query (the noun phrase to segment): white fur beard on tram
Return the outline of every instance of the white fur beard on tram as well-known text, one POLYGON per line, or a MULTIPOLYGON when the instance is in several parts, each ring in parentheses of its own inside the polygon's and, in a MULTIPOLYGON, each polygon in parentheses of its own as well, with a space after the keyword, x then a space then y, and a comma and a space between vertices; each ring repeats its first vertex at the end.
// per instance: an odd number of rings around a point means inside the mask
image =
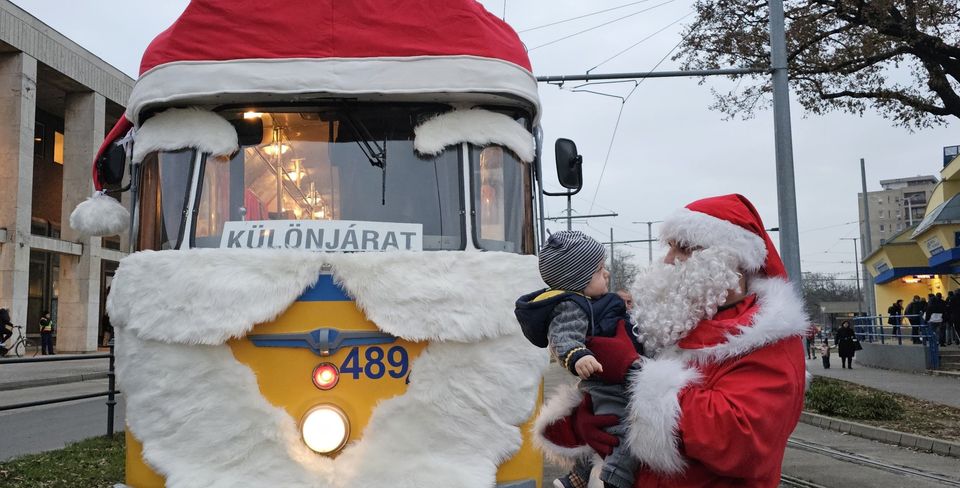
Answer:
POLYGON ((638 329, 638 336, 643 343, 647 355, 653 356, 665 347, 675 344, 697 325, 700 320, 711 318, 716 314, 718 306, 725 301, 728 291, 739 286, 738 260, 732 252, 719 248, 710 248, 696 251, 685 261, 678 261, 674 264, 656 263, 642 271, 637 277, 631 289, 636 305, 633 312, 638 329))

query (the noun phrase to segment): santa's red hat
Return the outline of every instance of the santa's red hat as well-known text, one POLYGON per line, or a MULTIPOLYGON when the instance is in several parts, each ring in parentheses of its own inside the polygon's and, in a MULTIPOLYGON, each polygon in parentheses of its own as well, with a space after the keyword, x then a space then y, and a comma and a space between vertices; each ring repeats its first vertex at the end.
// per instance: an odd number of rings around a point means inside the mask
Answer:
POLYGON ((660 241, 674 241, 686 246, 709 248, 725 248, 733 252, 738 258, 742 269, 751 273, 757 273, 770 277, 787 278, 785 267, 764 226, 761 218, 752 203, 744 196, 737 194, 731 194, 698 200, 689 204, 666 220, 661 227, 660 241))

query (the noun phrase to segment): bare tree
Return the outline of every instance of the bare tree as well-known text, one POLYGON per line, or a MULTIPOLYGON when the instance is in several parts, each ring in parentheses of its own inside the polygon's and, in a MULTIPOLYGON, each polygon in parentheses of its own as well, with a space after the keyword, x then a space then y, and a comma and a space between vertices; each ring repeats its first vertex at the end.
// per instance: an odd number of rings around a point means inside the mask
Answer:
POLYGON ((612 263, 608 260, 607 267, 610 273, 610 291, 612 292, 622 288, 630 287, 640 270, 640 266, 634 261, 635 255, 627 251, 618 250, 614 250, 615 258, 612 263))
MULTIPOLYGON (((803 108, 816 115, 835 109, 860 114, 872 108, 898 125, 915 128, 946 124, 950 116, 960 118, 960 0, 785 0, 789 73, 793 90, 803 108)), ((769 63, 768 8, 764 0, 698 0, 695 5, 697 20, 685 30, 680 52, 673 59, 682 59, 685 69, 712 69, 724 67, 767 67, 769 63)), ((732 117, 750 118, 757 109, 769 105, 770 77, 762 75, 739 76, 737 87, 726 93, 715 92, 716 101, 713 107, 732 117)))

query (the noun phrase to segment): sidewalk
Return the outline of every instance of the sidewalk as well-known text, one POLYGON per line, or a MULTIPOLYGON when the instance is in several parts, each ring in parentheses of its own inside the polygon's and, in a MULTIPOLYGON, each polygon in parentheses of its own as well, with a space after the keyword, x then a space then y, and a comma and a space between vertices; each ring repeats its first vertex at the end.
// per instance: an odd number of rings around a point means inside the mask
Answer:
POLYGON ((854 369, 841 369, 839 358, 834 355, 831 359, 831 369, 824 369, 820 358, 806 361, 808 371, 815 376, 821 376, 848 381, 873 388, 889 392, 896 393, 944 405, 960 408, 960 380, 955 378, 920 374, 914 374, 896 371, 870 368, 858 365, 854 359, 854 369))
MULTIPOLYGON (((11 364, 3 364, 0 359, 0 391, 17 389, 106 378, 109 365, 109 358, 76 361, 11 364)), ((97 352, 89 354, 99 354, 103 352, 97 352)), ((82 354, 68 356, 83 356, 82 354)))

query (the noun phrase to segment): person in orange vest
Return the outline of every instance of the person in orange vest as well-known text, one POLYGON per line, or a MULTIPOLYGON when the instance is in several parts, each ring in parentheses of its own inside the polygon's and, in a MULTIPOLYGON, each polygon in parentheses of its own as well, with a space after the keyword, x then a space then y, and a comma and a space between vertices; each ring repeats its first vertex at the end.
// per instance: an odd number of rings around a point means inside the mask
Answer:
POLYGON ((53 355, 53 336, 54 324, 51 318, 49 311, 44 311, 39 321, 41 340, 41 345, 42 355, 53 355))

